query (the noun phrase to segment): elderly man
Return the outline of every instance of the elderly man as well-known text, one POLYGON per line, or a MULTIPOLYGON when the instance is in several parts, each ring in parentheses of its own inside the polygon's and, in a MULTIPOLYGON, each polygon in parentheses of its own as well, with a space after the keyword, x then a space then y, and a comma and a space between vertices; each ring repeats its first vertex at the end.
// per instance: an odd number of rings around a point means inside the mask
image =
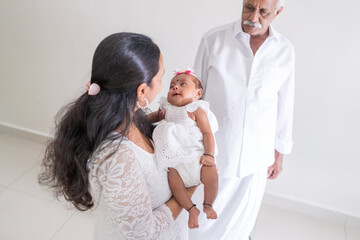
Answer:
MULTIPOLYGON (((190 230, 190 239, 204 239, 208 240, 230 239, 247 239, 254 226, 265 189, 267 178, 275 179, 281 171, 283 155, 291 152, 292 146, 292 125, 294 90, 294 51, 290 42, 277 32, 270 24, 283 10, 282 0, 244 0, 241 20, 231 24, 212 30, 203 37, 197 55, 194 68, 204 83, 204 99, 210 103, 212 109, 219 121, 219 131, 215 134, 218 144, 218 155, 216 161, 220 177, 220 185, 218 198, 214 204, 214 209, 220 214, 217 220, 200 219, 200 229, 190 230)), ((195 197, 202 195, 199 190, 195 197)))

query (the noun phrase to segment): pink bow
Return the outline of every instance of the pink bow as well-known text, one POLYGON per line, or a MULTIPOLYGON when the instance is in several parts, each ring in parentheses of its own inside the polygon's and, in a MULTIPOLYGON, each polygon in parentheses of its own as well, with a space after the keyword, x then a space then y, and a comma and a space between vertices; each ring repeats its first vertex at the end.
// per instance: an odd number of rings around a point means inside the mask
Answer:
POLYGON ((193 70, 189 68, 190 69, 184 70, 178 70, 174 71, 174 75, 176 76, 182 74, 194 74, 194 71, 193 70))

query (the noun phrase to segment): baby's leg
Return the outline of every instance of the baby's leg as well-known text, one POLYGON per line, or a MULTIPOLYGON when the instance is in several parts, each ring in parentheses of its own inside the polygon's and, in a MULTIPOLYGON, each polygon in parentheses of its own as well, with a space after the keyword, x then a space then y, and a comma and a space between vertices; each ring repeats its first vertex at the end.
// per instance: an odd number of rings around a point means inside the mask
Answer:
POLYGON ((169 172, 168 176, 169 180, 169 185, 175 199, 179 204, 182 207, 187 210, 188 210, 189 214, 189 218, 188 223, 189 228, 198 228, 199 226, 198 221, 198 217, 200 213, 199 209, 194 206, 182 180, 177 170, 173 168, 169 168, 169 172))
POLYGON ((207 166, 203 165, 201 169, 201 181, 204 185, 204 198, 203 209, 204 213, 206 213, 208 219, 215 219, 217 218, 217 214, 213 208, 212 207, 213 204, 216 198, 218 191, 218 175, 217 170, 215 165, 211 166, 207 166))

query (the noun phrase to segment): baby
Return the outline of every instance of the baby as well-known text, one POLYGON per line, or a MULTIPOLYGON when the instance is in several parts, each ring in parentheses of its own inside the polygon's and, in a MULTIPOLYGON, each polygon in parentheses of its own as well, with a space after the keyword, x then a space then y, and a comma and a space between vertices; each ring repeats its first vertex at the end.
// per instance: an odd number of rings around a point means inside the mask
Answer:
POLYGON ((197 228, 200 211, 191 200, 191 195, 187 193, 186 187, 197 186, 200 182, 204 184, 204 195, 203 210, 208 219, 217 219, 217 214, 212 207, 218 192, 218 176, 215 164, 216 145, 213 133, 218 129, 217 121, 214 115, 209 109, 209 104, 201 99, 203 92, 201 80, 196 76, 192 70, 186 70, 184 71, 177 71, 171 81, 167 99, 163 97, 160 101, 160 109, 165 111, 165 117, 156 127, 153 133, 153 138, 158 166, 168 169, 169 184, 174 197, 180 205, 189 212, 189 217, 188 224, 189 228, 197 228))

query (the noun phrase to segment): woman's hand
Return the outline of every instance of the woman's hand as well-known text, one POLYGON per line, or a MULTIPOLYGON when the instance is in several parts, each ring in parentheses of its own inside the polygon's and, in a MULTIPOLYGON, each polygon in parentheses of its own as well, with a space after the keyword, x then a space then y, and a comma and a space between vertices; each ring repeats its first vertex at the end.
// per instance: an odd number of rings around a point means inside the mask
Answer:
POLYGON ((155 123, 160 121, 164 119, 165 117, 166 111, 163 109, 162 111, 159 107, 158 111, 154 112, 151 113, 147 115, 147 116, 152 123, 155 123))
MULTIPOLYGON (((169 207, 172 213, 174 220, 178 217, 182 209, 183 209, 178 203, 175 199, 174 197, 171 197, 165 204, 169 207)), ((194 193, 195 192, 197 188, 200 184, 199 185, 186 188, 186 190, 190 198, 191 198, 194 193)))
POLYGON ((158 121, 160 121, 164 119, 165 118, 166 110, 165 109, 161 110, 160 107, 157 112, 157 117, 158 121))
MULTIPOLYGON (((168 208, 169 207, 172 213, 173 218, 174 220, 178 217, 182 210, 183 209, 175 199, 176 198, 172 197, 164 204, 166 204, 168 208)), ((186 188, 186 190, 190 198, 191 198, 197 188, 198 184, 197 186, 194 186, 186 188)))
POLYGON ((200 184, 196 186, 187 187, 186 190, 190 198, 191 198, 194 193, 195 192, 197 188, 200 184))

